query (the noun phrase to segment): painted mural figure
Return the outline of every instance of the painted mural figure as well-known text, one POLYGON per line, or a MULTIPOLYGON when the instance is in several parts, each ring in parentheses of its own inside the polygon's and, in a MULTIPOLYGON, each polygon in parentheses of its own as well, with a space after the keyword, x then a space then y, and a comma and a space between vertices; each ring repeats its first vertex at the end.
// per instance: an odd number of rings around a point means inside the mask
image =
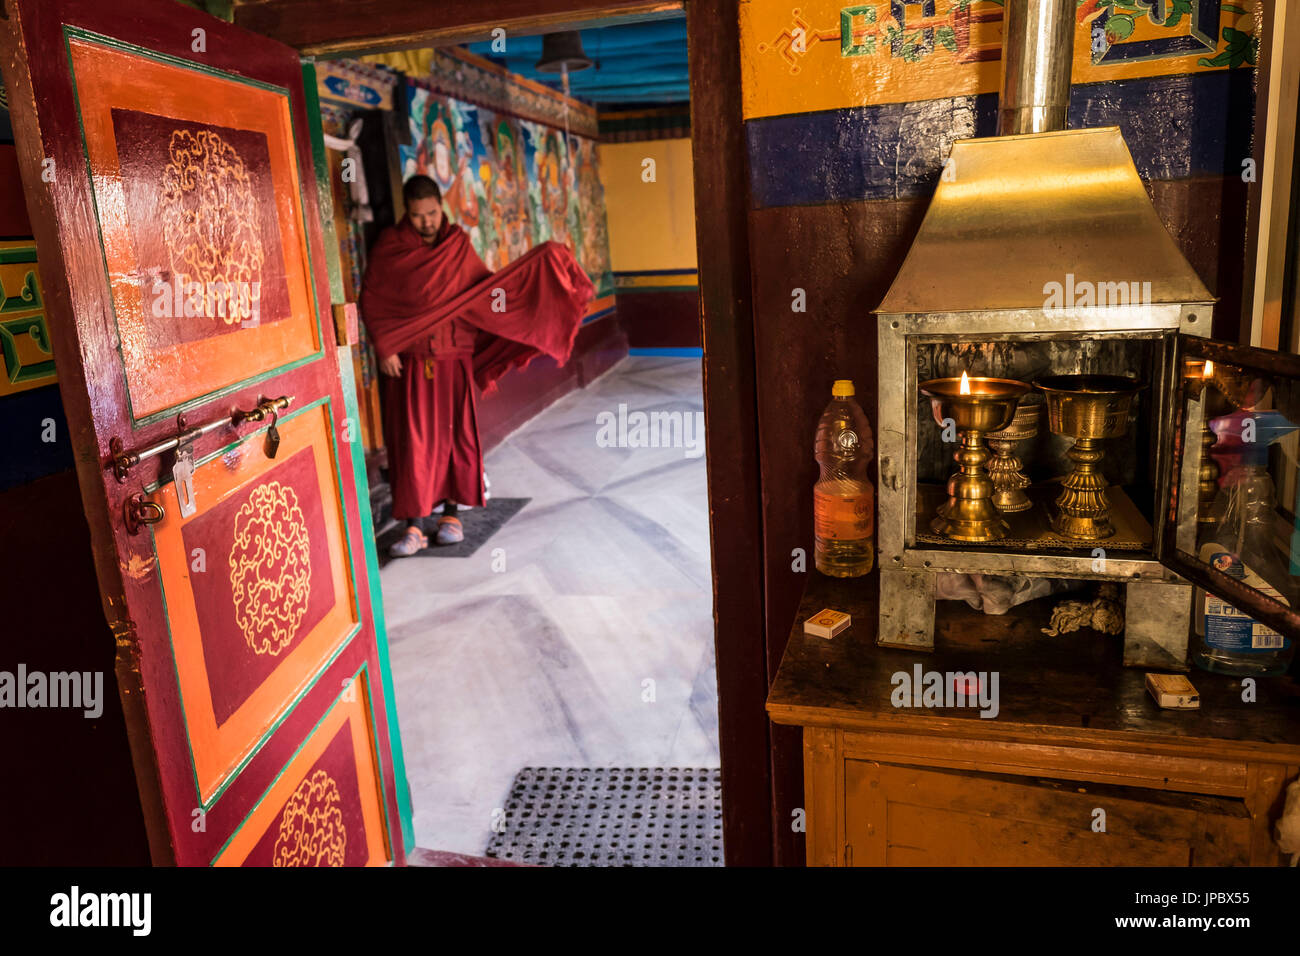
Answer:
POLYGON ((467 231, 472 246, 490 269, 498 269, 518 259, 531 248, 550 239, 567 246, 605 296, 612 288, 603 197, 594 141, 572 134, 566 151, 564 132, 536 122, 499 114, 476 105, 418 88, 412 91, 409 119, 413 145, 401 147, 405 176, 426 175, 439 184, 448 216, 467 231))
POLYGON ((494 273, 474 249, 470 233, 444 215, 442 191, 432 178, 416 174, 403 185, 407 215, 376 241, 362 290, 361 309, 386 378, 386 427, 394 517, 408 521, 405 536, 390 549, 394 557, 410 556, 429 545, 423 522, 440 502, 444 513, 437 519, 435 542, 446 546, 464 540, 458 507, 485 505, 482 458, 475 408, 476 388, 490 390, 501 375, 543 353, 565 364, 595 288, 571 252, 556 243, 544 242, 494 273))
POLYGON ((499 168, 492 182, 492 209, 500 240, 498 248, 498 262, 503 263, 512 261, 522 255, 527 249, 531 238, 525 202, 525 194, 520 184, 523 179, 522 168, 513 130, 507 122, 502 121, 497 124, 495 140, 499 168))

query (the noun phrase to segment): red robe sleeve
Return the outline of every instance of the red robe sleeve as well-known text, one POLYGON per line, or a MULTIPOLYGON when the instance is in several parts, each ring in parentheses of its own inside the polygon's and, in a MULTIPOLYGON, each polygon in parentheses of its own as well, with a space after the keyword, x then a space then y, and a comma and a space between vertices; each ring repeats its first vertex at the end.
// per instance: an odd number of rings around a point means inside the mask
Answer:
POLYGON ((495 273, 488 270, 471 245, 465 230, 445 222, 437 242, 428 246, 405 219, 397 226, 384 232, 373 248, 360 299, 362 315, 381 360, 412 348, 442 323, 458 317, 480 330, 474 361, 475 380, 479 387, 489 391, 500 376, 544 353, 563 365, 569 358, 576 335, 595 290, 588 276, 567 248, 555 242, 543 242, 495 273))

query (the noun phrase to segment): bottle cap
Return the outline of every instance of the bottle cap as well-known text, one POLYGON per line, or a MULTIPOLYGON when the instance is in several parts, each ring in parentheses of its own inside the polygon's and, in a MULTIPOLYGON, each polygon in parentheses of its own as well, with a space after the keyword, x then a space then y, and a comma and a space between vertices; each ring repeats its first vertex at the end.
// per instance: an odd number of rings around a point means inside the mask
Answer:
POLYGON ((836 380, 833 385, 832 392, 832 397, 851 397, 855 395, 855 390, 852 380, 836 380))
POLYGON ((1240 476, 1232 476, 1232 470, 1240 466, 1266 466, 1268 462, 1268 450, 1270 445, 1300 427, 1275 410, 1258 411, 1246 409, 1209 420, 1209 426, 1217 438, 1210 452, 1227 474, 1222 484, 1227 485, 1236 484, 1240 476))

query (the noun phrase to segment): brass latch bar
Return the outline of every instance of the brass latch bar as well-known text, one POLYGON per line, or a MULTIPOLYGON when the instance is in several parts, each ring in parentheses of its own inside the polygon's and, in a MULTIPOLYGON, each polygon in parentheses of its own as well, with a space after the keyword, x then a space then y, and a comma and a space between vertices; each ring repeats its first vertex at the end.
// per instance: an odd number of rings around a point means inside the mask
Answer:
POLYGON ((294 401, 292 396, 282 396, 275 399, 263 399, 255 408, 248 410, 236 410, 232 415, 214 420, 199 426, 189 427, 183 413, 177 416, 177 435, 134 452, 126 452, 121 438, 115 437, 110 442, 114 474, 119 482, 126 482, 131 468, 143 461, 174 450, 189 446, 200 437, 227 425, 238 426, 249 421, 261 421, 278 410, 286 408, 294 401))

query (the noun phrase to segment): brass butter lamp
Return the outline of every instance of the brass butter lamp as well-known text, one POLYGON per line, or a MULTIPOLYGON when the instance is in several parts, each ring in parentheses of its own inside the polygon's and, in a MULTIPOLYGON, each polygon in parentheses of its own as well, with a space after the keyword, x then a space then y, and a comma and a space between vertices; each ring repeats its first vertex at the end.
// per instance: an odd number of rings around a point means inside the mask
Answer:
POLYGON ((948 500, 939 507, 931 525, 932 531, 953 540, 978 543, 1004 538, 1009 528, 993 501, 994 485, 984 465, 990 456, 983 440, 987 433, 1001 431, 1012 423, 1020 397, 1031 388, 1027 383, 1006 379, 968 376, 964 371, 961 378, 934 379, 919 384, 920 392, 930 398, 934 420, 943 428, 950 420, 962 437, 954 458, 959 467, 947 482, 948 500))
POLYGON ((1212 419, 1226 415, 1233 409, 1228 400, 1212 383, 1215 373, 1214 361, 1207 359, 1186 359, 1184 371, 1185 385, 1189 397, 1201 400, 1203 405, 1198 476, 1198 524, 1215 524, 1218 520, 1213 508, 1217 495, 1221 468, 1211 452, 1218 438, 1209 425, 1212 419))
POLYGON ((1002 513, 1014 513, 1030 509, 1032 504, 1024 489, 1031 484, 1030 479, 1022 473, 1023 463, 1015 453, 1015 448, 1018 443, 1034 438, 1038 434, 1041 405, 1022 403, 1018 407, 1011 424, 1001 431, 991 433, 986 437, 994 455, 986 466, 995 488, 993 499, 995 505, 1002 513))
POLYGON ((1035 381, 1034 387, 1044 391, 1050 432, 1076 439, 1067 455, 1075 466, 1062 483, 1062 490, 1056 501, 1057 512, 1052 521, 1052 529, 1062 537, 1086 541, 1099 541, 1114 535, 1106 492, 1107 483, 1099 466, 1105 454, 1100 441, 1123 436, 1128 430, 1130 413, 1134 397, 1143 386, 1137 379, 1123 376, 1081 374, 1050 376, 1035 381))

